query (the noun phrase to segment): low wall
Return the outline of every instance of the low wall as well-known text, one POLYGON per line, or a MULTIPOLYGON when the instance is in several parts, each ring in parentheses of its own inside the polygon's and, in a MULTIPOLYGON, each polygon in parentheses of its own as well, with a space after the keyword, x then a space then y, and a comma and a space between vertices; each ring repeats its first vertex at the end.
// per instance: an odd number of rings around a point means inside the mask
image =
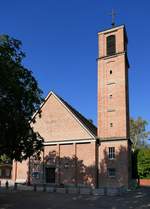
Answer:
POLYGON ((112 196, 122 195, 120 194, 124 193, 124 189, 122 188, 100 188, 96 189, 90 188, 68 188, 50 187, 46 185, 40 185, 42 186, 37 185, 33 185, 29 186, 25 185, 15 184, 14 186, 10 186, 9 184, 6 186, 7 185, 0 187, 0 192, 9 191, 26 191, 43 192, 48 192, 53 193, 53 192, 65 194, 73 194, 88 195, 92 195, 97 196, 97 195, 101 196, 105 195, 112 196))
POLYGON ((139 180, 140 186, 150 186, 150 179, 141 179, 139 180))

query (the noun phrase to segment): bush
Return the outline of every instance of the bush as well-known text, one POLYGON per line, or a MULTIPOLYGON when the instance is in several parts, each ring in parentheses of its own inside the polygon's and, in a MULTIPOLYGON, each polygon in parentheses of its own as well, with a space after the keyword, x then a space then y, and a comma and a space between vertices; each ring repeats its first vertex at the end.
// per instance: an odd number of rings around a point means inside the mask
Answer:
POLYGON ((143 179, 144 178, 150 178, 150 149, 146 148, 141 148, 143 149, 138 150, 137 157, 137 169, 139 178, 143 179))

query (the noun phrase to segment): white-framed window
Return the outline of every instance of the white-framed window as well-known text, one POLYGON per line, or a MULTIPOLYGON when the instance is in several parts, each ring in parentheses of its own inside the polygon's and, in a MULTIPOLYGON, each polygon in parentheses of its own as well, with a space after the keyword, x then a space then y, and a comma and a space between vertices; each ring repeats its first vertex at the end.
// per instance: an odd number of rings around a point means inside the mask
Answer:
POLYGON ((116 175, 116 169, 114 168, 108 168, 108 176, 111 177, 115 177, 116 175))
POLYGON ((115 159, 115 147, 109 147, 108 150, 108 158, 111 159, 115 159))

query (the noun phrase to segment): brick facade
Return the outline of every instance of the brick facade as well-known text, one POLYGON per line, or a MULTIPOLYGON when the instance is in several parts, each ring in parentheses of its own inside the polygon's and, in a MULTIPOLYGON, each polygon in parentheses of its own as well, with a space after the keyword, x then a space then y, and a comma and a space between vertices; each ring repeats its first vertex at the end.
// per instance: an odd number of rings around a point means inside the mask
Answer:
POLYGON ((84 139, 91 138, 91 137, 87 132, 82 124, 78 123, 77 120, 74 115, 70 113, 66 107, 59 101, 58 100, 54 94, 51 94, 49 100, 48 98, 41 110, 41 113, 36 115, 35 118, 36 123, 33 124, 34 130, 39 132, 46 142, 47 141, 70 140, 73 139, 84 139))
MULTIPOLYGON (((96 137, 88 128, 84 126, 81 122, 61 101, 52 91, 48 97, 48 98, 42 107, 40 113, 35 114, 35 121, 32 125, 35 131, 39 132, 39 134, 43 137, 45 142, 44 151, 41 155, 41 160, 36 160, 30 159, 30 179, 32 183, 53 183, 51 182, 47 182, 46 171, 55 169, 55 178, 54 183, 58 185, 83 185, 95 187, 96 185, 96 164, 96 137)), ((17 175, 16 180, 19 181, 28 179, 28 177, 27 166, 29 163, 28 161, 20 164, 18 162, 17 171, 17 175)))
POLYGON ((128 69, 127 56, 126 52, 124 48, 125 43, 124 42, 125 30, 123 26, 116 28, 103 32, 98 33, 99 41, 99 48, 100 48, 98 60, 98 136, 101 138, 108 138, 112 137, 119 138, 123 138, 127 139, 129 136, 129 123, 128 118, 129 120, 128 112, 129 114, 128 99, 128 69), (106 42, 108 36, 115 35, 116 37, 116 53, 111 56, 107 56, 106 51, 106 42), (110 123, 114 124, 112 128, 110 127, 110 123), (110 75, 110 70, 112 72, 110 75))
POLYGON ((99 48, 98 61, 98 137, 100 138, 101 144, 99 148, 100 175, 99 180, 100 185, 108 187, 113 187, 128 186, 130 176, 129 172, 130 168, 130 157, 129 126, 129 117, 128 78, 128 67, 129 67, 127 55, 127 38, 125 28, 124 26, 120 26, 98 33, 99 48), (107 53, 108 44, 107 39, 112 36, 115 37, 115 53, 110 56, 107 53), (115 159, 109 159, 109 149, 115 149, 115 159), (115 176, 110 176, 109 172, 115 172, 115 176))
POLYGON ((35 122, 30 125, 44 138, 44 150, 41 154, 41 159, 33 159, 31 156, 30 160, 21 163, 14 163, 13 168, 13 179, 17 181, 26 181, 30 179, 31 183, 49 183, 57 185, 89 186, 94 187, 119 187, 123 186, 128 187, 130 176, 130 153, 129 130, 128 85, 128 64, 126 48, 127 42, 126 32, 124 26, 121 26, 98 33, 99 48, 98 61, 98 131, 96 134, 96 129, 94 125, 90 124, 89 121, 58 96, 51 91, 38 112, 33 117, 35 122), (106 41, 108 36, 115 35, 116 39, 116 53, 112 56, 107 56, 106 51, 106 41), (110 159, 110 154, 114 155, 114 158, 110 159), (115 153, 109 153, 111 149, 115 153))

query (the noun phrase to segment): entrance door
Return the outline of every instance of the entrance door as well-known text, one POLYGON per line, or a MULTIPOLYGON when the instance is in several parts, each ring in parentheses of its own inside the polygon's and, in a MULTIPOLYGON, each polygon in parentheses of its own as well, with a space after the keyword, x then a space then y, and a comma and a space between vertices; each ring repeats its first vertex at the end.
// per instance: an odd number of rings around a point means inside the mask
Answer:
POLYGON ((55 168, 51 168, 47 167, 46 166, 45 171, 46 183, 55 183, 55 168))

